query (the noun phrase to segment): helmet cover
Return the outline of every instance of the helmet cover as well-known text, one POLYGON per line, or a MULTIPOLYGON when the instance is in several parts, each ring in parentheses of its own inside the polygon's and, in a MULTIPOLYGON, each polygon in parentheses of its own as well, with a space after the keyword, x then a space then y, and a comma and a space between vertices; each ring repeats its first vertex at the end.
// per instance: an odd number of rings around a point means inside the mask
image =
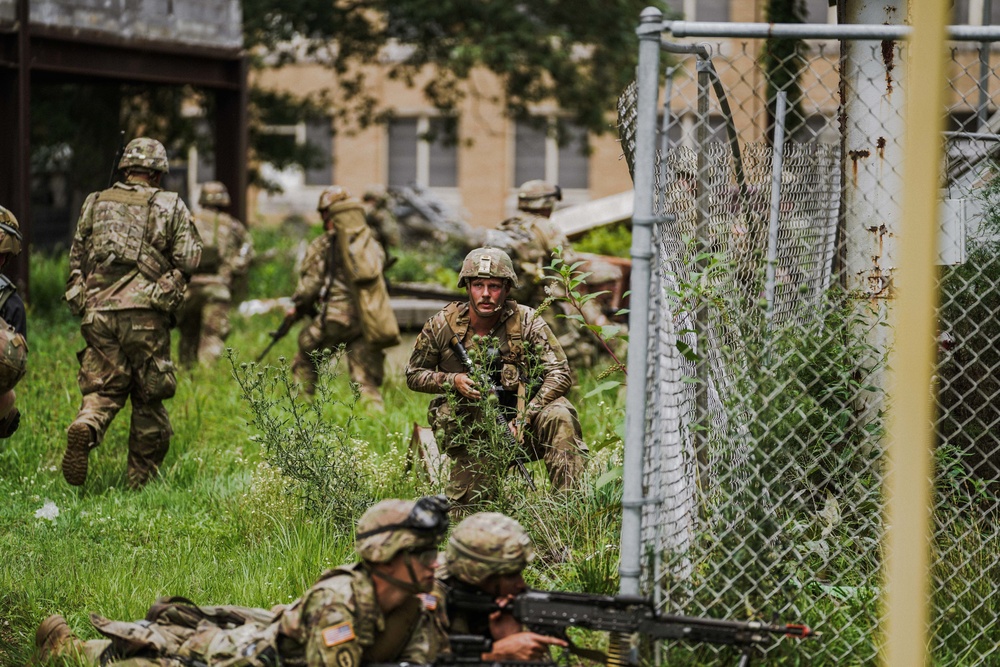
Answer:
POLYGON ((402 552, 435 549, 448 526, 447 501, 434 497, 426 497, 416 500, 387 499, 375 504, 365 512, 357 522, 356 530, 355 551, 362 560, 373 563, 386 563, 402 552))
POLYGON ((534 552, 530 537, 517 521, 500 513, 482 512, 468 517, 456 526, 448 542, 446 550, 446 566, 449 573, 461 581, 474 586, 480 585, 493 575, 519 574, 534 558, 534 552))
POLYGON ((511 282, 512 287, 517 288, 519 284, 510 256, 500 248, 486 247, 480 247, 469 252, 465 258, 459 275, 458 288, 465 286, 467 280, 477 278, 502 278, 511 282))
POLYGON ((204 206, 227 207, 232 203, 227 188, 222 182, 216 181, 208 181, 202 185, 201 191, 199 197, 199 205, 204 206))
POLYGON ((126 170, 139 168, 162 173, 167 173, 169 169, 166 151, 162 143, 154 139, 146 137, 139 137, 129 142, 125 148, 118 164, 118 169, 126 170))
POLYGON ((21 249, 22 236, 19 228, 19 224, 12 212, 0 205, 0 254, 5 253, 16 255, 20 253, 21 249))

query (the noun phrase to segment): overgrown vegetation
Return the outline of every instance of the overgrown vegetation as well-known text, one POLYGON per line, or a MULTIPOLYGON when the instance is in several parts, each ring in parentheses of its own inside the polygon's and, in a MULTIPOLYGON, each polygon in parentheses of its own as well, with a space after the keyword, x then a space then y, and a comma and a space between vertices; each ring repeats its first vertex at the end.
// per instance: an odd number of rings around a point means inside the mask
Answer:
MULTIPOLYGON (((168 404, 175 433, 160 477, 138 494, 125 489, 129 407, 115 419, 103 444, 91 454, 88 481, 81 490, 66 485, 59 468, 68 426, 79 405, 76 352, 83 347, 78 324, 59 301, 65 277, 65 257, 31 257, 33 302, 29 307, 30 372, 17 388, 23 423, 13 438, 0 443, 0 554, 0 666, 24 666, 31 656, 35 628, 45 616, 59 611, 84 638, 96 637, 86 615, 93 610, 111 618, 140 619, 158 595, 184 595, 198 602, 268 606, 296 598, 325 568, 352 560, 352 514, 372 499, 438 492, 417 469, 405 470, 413 423, 426 423, 427 396, 408 391, 401 376, 408 349, 391 349, 384 394, 387 412, 373 414, 354 404, 352 388, 333 366, 313 404, 290 403, 295 389, 286 384, 287 364, 295 349, 295 335, 283 339, 263 364, 240 366, 264 348, 282 316, 280 309, 248 318, 234 315, 231 344, 237 367, 222 359, 214 368, 178 372, 178 393, 168 404), (320 477, 328 472, 340 476, 327 484, 320 477), (245 399, 241 382, 257 404, 245 399)), ((571 398, 579 405, 586 441, 595 451, 580 489, 560 495, 527 492, 515 476, 507 475, 505 507, 533 533, 540 556, 528 574, 538 587, 611 592, 617 589, 620 481, 605 474, 621 464, 620 442, 611 438, 624 407, 614 391, 601 391, 586 402, 579 398, 598 387, 597 372, 583 372, 571 398)), ((290 233, 254 231, 261 261, 252 268, 249 292, 257 299, 291 294, 297 242, 290 233)), ((537 480, 544 477, 543 466, 528 464, 537 480)))

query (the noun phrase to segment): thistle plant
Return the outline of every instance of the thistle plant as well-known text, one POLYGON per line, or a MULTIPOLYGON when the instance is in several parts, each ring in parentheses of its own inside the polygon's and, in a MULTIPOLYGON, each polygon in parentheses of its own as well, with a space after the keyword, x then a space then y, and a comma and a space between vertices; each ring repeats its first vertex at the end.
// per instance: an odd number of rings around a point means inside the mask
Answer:
POLYGON ((355 463, 368 448, 358 439, 356 410, 361 391, 355 383, 350 383, 347 396, 336 386, 337 366, 344 353, 342 346, 335 351, 324 350, 313 360, 319 370, 315 397, 308 397, 293 377, 285 358, 280 356, 277 366, 239 361, 231 347, 226 354, 243 399, 250 408, 250 424, 259 431, 255 438, 261 445, 264 459, 290 480, 293 491, 300 497, 307 512, 320 517, 334 517, 348 526, 375 500, 364 471, 355 463))

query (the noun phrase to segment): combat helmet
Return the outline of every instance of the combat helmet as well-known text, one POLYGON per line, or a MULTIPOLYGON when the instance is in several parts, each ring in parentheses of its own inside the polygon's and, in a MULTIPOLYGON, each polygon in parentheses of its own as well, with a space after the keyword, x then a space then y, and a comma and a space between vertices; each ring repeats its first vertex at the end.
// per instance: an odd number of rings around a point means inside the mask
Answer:
POLYGON ((550 209, 554 208, 556 202, 562 200, 562 192, 560 187, 543 180, 530 180, 521 185, 518 192, 518 208, 522 210, 531 211, 550 209))
POLYGON ((510 281, 514 289, 520 286, 509 255, 499 248, 481 247, 470 251, 465 258, 459 275, 458 288, 464 287, 467 279, 478 278, 502 278, 510 281))
POLYGON ((232 203, 227 188, 223 183, 218 181, 208 181, 202 185, 199 200, 199 205, 204 206, 227 207, 232 203))
POLYGON ((122 170, 135 169, 142 169, 164 173, 169 172, 169 167, 165 148, 162 143, 154 139, 146 137, 139 137, 129 142, 126 147, 118 164, 118 169, 122 170))
POLYGON ((0 205, 0 254, 8 253, 15 255, 20 254, 22 237, 16 217, 7 209, 0 205))
POLYGON ((446 550, 446 564, 448 572, 458 580, 474 586, 480 585, 493 575, 519 574, 535 556, 530 538, 522 526, 515 520, 499 513, 481 512, 469 516, 456 526, 448 542, 446 550))
POLYGON ((324 189, 320 195, 317 207, 317 211, 321 213, 333 205, 349 198, 350 194, 348 190, 342 186, 334 185, 324 189))
POLYGON ((434 549, 447 530, 449 523, 448 515, 449 503, 446 497, 440 496, 424 496, 416 501, 411 500, 389 499, 381 501, 367 510, 358 521, 356 528, 355 551, 362 560, 371 563, 388 563, 399 553, 434 549))

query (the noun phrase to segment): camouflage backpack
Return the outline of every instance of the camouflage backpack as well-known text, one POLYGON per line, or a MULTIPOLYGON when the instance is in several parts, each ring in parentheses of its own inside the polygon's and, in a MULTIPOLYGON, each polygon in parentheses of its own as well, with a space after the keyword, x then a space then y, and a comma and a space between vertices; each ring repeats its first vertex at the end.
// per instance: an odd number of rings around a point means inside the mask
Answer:
POLYGON ((6 392, 14 388, 26 373, 26 369, 28 349, 25 338, 0 318, 0 393, 6 392))
MULTIPOLYGON (((0 393, 4 393, 14 388, 26 373, 26 369, 28 349, 25 338, 0 317, 0 393)), ((15 292, 16 288, 9 278, 0 273, 0 309, 4 306, 11 295, 15 292)))

